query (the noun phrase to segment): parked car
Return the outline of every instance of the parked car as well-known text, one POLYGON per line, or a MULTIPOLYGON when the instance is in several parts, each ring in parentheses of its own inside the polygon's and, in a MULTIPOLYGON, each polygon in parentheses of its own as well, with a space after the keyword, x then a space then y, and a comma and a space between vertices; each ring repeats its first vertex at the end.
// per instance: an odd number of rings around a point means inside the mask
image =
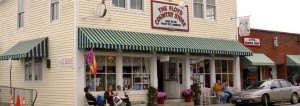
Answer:
POLYGON ((282 79, 271 79, 273 80, 257 81, 255 82, 248 87, 244 90, 240 92, 235 93, 233 96, 231 100, 233 104, 239 105, 244 104, 261 104, 264 106, 271 106, 276 102, 291 102, 289 103, 294 104, 298 103, 298 98, 300 93, 299 86, 294 86, 287 81, 282 79))

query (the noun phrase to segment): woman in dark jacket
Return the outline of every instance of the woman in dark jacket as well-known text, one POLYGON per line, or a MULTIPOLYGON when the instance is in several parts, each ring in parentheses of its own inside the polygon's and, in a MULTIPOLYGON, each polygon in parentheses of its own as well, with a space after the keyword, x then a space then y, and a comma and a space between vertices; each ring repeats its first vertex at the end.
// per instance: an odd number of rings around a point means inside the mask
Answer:
POLYGON ((101 103, 97 102, 95 97, 90 93, 90 88, 89 87, 85 87, 84 90, 86 94, 85 94, 87 101, 88 99, 88 103, 89 105, 100 106, 105 106, 101 103))
POLYGON ((108 100, 106 101, 111 105, 109 106, 114 106, 114 100, 113 102, 114 93, 112 91, 112 85, 108 85, 108 89, 109 90, 105 91, 104 95, 104 99, 108 100))

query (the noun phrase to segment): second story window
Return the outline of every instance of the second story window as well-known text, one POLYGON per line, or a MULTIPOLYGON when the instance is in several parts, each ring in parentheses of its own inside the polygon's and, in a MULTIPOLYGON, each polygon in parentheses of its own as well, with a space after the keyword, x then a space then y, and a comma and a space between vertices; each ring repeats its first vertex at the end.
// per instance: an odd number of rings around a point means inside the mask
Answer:
POLYGON ((115 7, 125 8, 126 0, 112 0, 112 5, 115 7))
POLYGON ((130 9, 143 10, 143 0, 130 0, 130 9))
POLYGON ((52 22, 53 21, 59 20, 59 0, 51 0, 51 2, 50 13, 51 11, 50 15, 52 15, 50 17, 52 22))
POLYGON ((112 7, 125 9, 126 10, 144 10, 144 0, 112 0, 112 7))
POLYGON ((193 4, 194 16, 196 18, 203 18, 204 10, 203 12, 204 9, 203 0, 194 0, 193 4))
POLYGON ((17 25, 18 28, 23 28, 24 26, 24 9, 25 5, 23 4, 25 4, 25 0, 18 0, 18 10, 17 25))
POLYGON ((207 8, 206 14, 208 15, 206 15, 208 20, 216 20, 216 3, 215 2, 217 1, 213 0, 207 0, 206 3, 206 10, 207 8))

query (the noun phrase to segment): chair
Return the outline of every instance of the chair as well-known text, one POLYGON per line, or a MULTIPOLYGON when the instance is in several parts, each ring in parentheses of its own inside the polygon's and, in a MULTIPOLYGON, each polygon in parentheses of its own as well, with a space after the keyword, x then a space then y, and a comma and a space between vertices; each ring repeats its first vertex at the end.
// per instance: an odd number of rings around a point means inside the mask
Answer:
POLYGON ((211 102, 213 97, 214 99, 212 100, 216 100, 217 104, 220 104, 220 99, 217 93, 212 92, 211 88, 201 88, 201 92, 202 90, 201 95, 200 97, 201 101, 200 100, 201 104, 205 105, 209 105, 213 104, 211 102))

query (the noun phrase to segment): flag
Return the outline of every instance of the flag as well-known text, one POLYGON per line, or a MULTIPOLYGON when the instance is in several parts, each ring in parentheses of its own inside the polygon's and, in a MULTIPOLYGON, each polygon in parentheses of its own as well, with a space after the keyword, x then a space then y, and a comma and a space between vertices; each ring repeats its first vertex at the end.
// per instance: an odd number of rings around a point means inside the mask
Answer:
POLYGON ((250 23, 249 16, 245 16, 247 17, 240 17, 239 20, 239 32, 240 36, 248 36, 250 33, 250 23))
POLYGON ((92 48, 88 55, 87 54, 86 60, 90 68, 91 72, 94 76, 95 77, 96 77, 97 67, 95 56, 93 48, 92 48))

